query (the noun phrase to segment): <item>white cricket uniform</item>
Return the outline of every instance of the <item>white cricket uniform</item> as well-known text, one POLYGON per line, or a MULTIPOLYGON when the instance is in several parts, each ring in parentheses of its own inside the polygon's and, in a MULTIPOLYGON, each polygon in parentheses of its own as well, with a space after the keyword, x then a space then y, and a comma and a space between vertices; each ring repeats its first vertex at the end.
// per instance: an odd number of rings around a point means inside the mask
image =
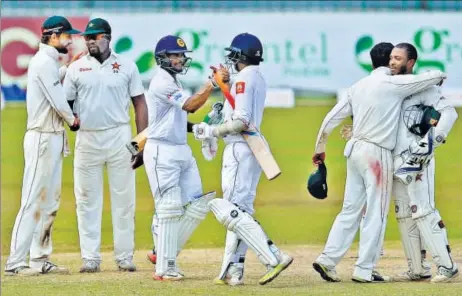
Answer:
MULTIPOLYGON (((418 227, 415 227, 415 223, 404 221, 406 219, 417 219, 433 213, 441 220, 439 213, 435 206, 434 178, 435 172, 435 160, 433 158, 427 168, 420 174, 406 187, 400 180, 395 178, 393 182, 393 194, 395 198, 395 213, 398 220, 401 234, 408 237, 402 238, 403 243, 407 243, 409 247, 404 246, 407 259, 408 257, 409 266, 414 273, 419 274, 421 265, 420 250, 421 246, 420 241, 420 232, 418 227), (401 229, 403 227, 407 227, 408 229, 401 229)), ((402 163, 401 153, 408 149, 412 143, 422 139, 408 130, 403 117, 405 110, 411 106, 420 104, 432 106, 441 113, 441 117, 435 130, 435 139, 438 141, 445 139, 457 118, 457 113, 454 107, 448 104, 447 100, 441 94, 437 86, 410 96, 403 103, 398 129, 397 143, 393 153, 396 170, 402 163)), ((447 266, 451 264, 451 260, 447 252, 441 252, 434 250, 430 250, 433 256, 437 252, 436 260, 438 264, 447 266)), ((432 244, 425 244, 431 248, 432 244)), ((447 236, 445 239, 447 244, 447 236)))
POLYGON ((110 57, 102 63, 90 55, 86 55, 70 65, 64 84, 68 101, 75 101, 74 108, 80 117, 81 125, 76 137, 74 167, 74 189, 76 198, 81 254, 83 260, 93 260, 100 261, 101 227, 103 200, 103 168, 107 167, 110 191, 113 230, 114 236, 114 254, 116 262, 132 258, 134 250, 135 179, 135 173, 131 167, 131 155, 125 146, 132 139, 129 110, 132 97, 142 95, 144 91, 139 73, 135 63, 116 54, 112 51, 110 57))
POLYGON ((190 96, 184 91, 180 81, 165 70, 159 67, 158 71, 151 81, 147 95, 147 101, 149 117, 148 134, 148 139, 145 145, 143 159, 155 205, 156 213, 153 217, 152 226, 153 239, 157 249, 158 259, 156 266, 156 274, 163 274, 167 269, 176 267, 176 256, 191 233, 182 236, 180 226, 177 222, 184 213, 184 206, 194 199, 201 197, 203 192, 201 179, 196 161, 192 154, 192 150, 187 143, 187 111, 181 109, 190 96), (176 224, 172 226, 168 223, 174 219, 176 224), (176 241, 171 243, 170 239, 176 241))
MULTIPOLYGON (((226 145, 224 149, 222 168, 222 190, 225 198, 231 202, 236 204, 243 210, 252 215, 254 214, 254 202, 256 194, 256 190, 262 170, 254 155, 241 134, 228 135, 223 138, 226 145)), ((266 82, 260 71, 258 66, 251 65, 246 67, 235 76, 230 92, 235 99, 235 109, 233 109, 227 100, 224 105, 224 121, 239 118, 248 124, 251 124, 259 129, 262 122, 266 96, 266 82)))
POLYGON ((47 261, 52 251, 51 233, 53 223, 59 207, 61 194, 62 164, 63 153, 68 149, 64 126, 64 122, 71 126, 74 122, 75 118, 66 100, 65 94, 62 88, 60 75, 65 74, 65 67, 59 71, 59 53, 55 48, 44 44, 40 44, 38 53, 31 59, 28 69, 28 78, 26 104, 27 108, 27 131, 24 138, 24 151, 25 163, 20 210, 16 218, 12 234, 10 254, 4 269, 9 270, 21 266, 27 266, 26 257, 29 252, 31 262, 47 261))
POLYGON ((337 104, 326 116, 319 131, 316 147, 316 153, 324 153, 327 137, 337 125, 341 123, 346 117, 353 115, 353 136, 348 142, 345 148, 345 155, 347 159, 347 173, 344 202, 342 210, 335 220, 331 230, 324 250, 317 261, 325 265, 335 267, 350 247, 361 221, 364 205, 366 209, 360 237, 360 246, 359 257, 354 272, 354 276, 367 280, 371 280, 371 274, 380 254, 380 249, 384 237, 393 177, 393 163, 391 151, 395 148, 399 117, 403 99, 410 95, 430 87, 440 82, 442 77, 442 72, 430 72, 419 75, 403 75, 391 76, 390 69, 384 67, 380 67, 348 89, 348 96, 337 104))

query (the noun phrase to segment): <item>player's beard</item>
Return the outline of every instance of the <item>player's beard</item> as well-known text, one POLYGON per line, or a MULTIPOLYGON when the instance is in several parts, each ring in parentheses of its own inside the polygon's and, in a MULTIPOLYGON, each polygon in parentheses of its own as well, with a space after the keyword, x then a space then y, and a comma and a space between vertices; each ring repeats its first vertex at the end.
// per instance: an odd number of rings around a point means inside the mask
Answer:
POLYGON ((109 51, 109 43, 110 41, 106 38, 102 38, 99 40, 95 41, 95 43, 93 44, 88 46, 88 51, 90 55, 98 59, 99 58, 105 53, 108 51, 109 51))
POLYGON ((397 73, 397 75, 400 75, 407 74, 407 69, 406 65, 402 65, 399 69, 397 73))
POLYGON ((68 52, 68 47, 72 44, 72 40, 66 39, 67 40, 59 39, 60 47, 58 47, 56 48, 59 53, 63 54, 67 54, 68 52))

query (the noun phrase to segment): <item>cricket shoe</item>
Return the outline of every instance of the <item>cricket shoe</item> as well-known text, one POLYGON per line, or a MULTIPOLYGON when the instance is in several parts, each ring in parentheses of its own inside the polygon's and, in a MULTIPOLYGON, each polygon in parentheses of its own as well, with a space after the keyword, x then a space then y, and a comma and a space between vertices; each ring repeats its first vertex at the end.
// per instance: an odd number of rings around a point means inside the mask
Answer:
POLYGON ((381 275, 378 271, 374 270, 372 272, 372 282, 377 283, 391 282, 392 281, 392 277, 384 275, 381 275))
POLYGON ((146 258, 147 256, 147 260, 153 264, 156 264, 157 258, 157 256, 155 251, 154 249, 148 252, 146 258))
POLYGON ((244 285, 243 275, 244 273, 244 264, 242 263, 232 263, 230 266, 224 279, 216 278, 213 283, 220 285, 224 285, 235 286, 244 285))
POLYGON ((442 266, 441 265, 438 269, 437 274, 431 279, 431 283, 444 283, 449 282, 456 278, 459 274, 457 266, 456 267, 455 265, 453 269, 448 269, 442 266))
POLYGON ((61 266, 57 266, 57 265, 49 261, 41 262, 34 262, 32 260, 30 264, 31 268, 40 270, 42 274, 58 274, 65 275, 70 274, 70 270, 66 268, 61 266))
POLYGON ((274 267, 270 266, 267 266, 267 271, 265 275, 259 280, 259 285, 264 285, 270 282, 276 278, 279 274, 292 264, 293 260, 293 258, 286 254, 282 252, 279 253, 281 254, 277 256, 279 260, 279 264, 274 267))
POLYGON ((28 266, 20 266, 9 270, 5 270, 4 275, 7 276, 19 276, 24 277, 33 276, 37 276, 41 274, 40 270, 35 269, 31 268, 28 266))
POLYGON ((94 260, 84 260, 84 262, 81 268, 80 269, 80 273, 93 273, 100 272, 100 264, 98 261, 94 260))
POLYGON ((184 278, 184 274, 183 274, 178 270, 172 269, 170 269, 168 270, 162 274, 153 273, 153 279, 157 281, 178 281, 183 279, 184 278))
POLYGON ((393 276, 393 281, 396 282, 400 282, 419 281, 423 281, 428 280, 432 277, 431 272, 431 268, 429 271, 425 271, 421 274, 416 274, 410 270, 407 271, 393 276))
POLYGON ((335 267, 332 268, 318 262, 314 262, 313 264, 313 268, 318 272, 325 281, 332 282, 340 282, 341 280, 339 276, 338 276, 336 272, 335 267))
POLYGON ((123 271, 132 272, 136 271, 136 266, 132 261, 132 260, 125 259, 125 260, 118 261, 117 263, 119 271, 123 271))

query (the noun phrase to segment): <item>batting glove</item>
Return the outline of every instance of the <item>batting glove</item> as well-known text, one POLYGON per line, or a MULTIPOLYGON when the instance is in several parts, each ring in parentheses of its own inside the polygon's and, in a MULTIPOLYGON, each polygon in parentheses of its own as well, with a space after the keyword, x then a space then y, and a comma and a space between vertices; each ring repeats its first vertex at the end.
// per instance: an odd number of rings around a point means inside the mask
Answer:
POLYGON ((208 123, 201 122, 201 123, 193 125, 193 131, 194 135, 197 140, 201 140, 210 139, 214 137, 213 132, 213 128, 214 130, 215 126, 206 124, 208 123))

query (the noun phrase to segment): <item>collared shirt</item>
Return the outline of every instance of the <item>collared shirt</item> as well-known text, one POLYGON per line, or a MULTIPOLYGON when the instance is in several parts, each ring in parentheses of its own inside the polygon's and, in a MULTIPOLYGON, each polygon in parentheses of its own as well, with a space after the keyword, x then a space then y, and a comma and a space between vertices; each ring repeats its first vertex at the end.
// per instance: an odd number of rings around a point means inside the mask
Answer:
POLYGON ((353 138, 362 140, 373 143, 385 149, 392 150, 395 148, 401 107, 403 100, 410 95, 424 90, 439 83, 443 77, 443 73, 439 71, 432 71, 417 75, 391 75, 390 69, 385 67, 379 67, 373 71, 370 75, 360 80, 348 89, 346 98, 337 103, 331 111, 326 116, 319 131, 316 146, 316 152, 320 153, 325 151, 325 145, 327 137, 337 125, 338 125, 347 117, 353 115, 353 138))
MULTIPOLYGON (((235 107, 234 111, 228 101, 225 102, 223 111, 224 113, 224 121, 226 122, 233 119, 240 119, 249 125, 250 124, 259 129, 262 122, 266 97, 267 86, 264 78, 259 69, 259 66, 253 65, 249 65, 243 69, 234 77, 230 92, 235 100, 235 107)), ((240 133, 236 135, 230 135, 226 136, 226 142, 245 141, 240 133)))
POLYGON ((143 94, 144 90, 138 69, 135 63, 118 55, 112 51, 111 54, 102 64, 95 58, 88 54, 71 64, 68 68, 64 84, 67 100, 74 101, 74 110, 79 116, 81 121, 81 125, 80 129, 88 131, 97 130, 104 130, 130 123, 130 118, 129 111, 131 98, 143 94))
POLYGON ((187 143, 187 112, 181 108, 190 96, 183 89, 181 83, 164 69, 160 68, 151 81, 147 95, 147 103, 149 116, 148 139, 166 142, 178 145, 182 145, 187 143))
POLYGON ((43 132, 62 132, 64 129, 64 120, 69 125, 73 124, 75 119, 72 111, 66 99, 61 83, 61 76, 65 71, 59 70, 59 53, 54 47, 41 43, 39 46, 39 50, 31 60, 28 69, 28 78, 26 99, 27 113, 27 130, 35 130, 43 132))

